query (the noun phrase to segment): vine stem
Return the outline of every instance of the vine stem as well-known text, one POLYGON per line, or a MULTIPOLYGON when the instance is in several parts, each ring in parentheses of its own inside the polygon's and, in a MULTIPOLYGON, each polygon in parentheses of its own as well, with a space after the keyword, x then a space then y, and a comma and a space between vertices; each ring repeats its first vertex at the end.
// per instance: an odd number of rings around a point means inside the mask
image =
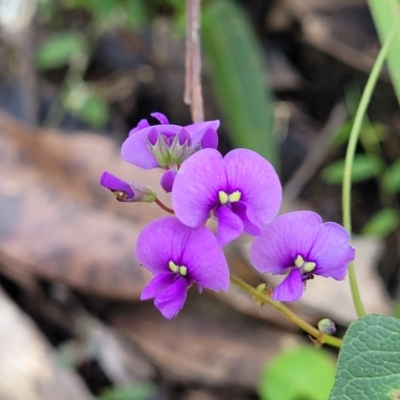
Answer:
POLYGON ((165 205, 162 201, 157 198, 156 199, 154 202, 162 209, 170 214, 175 215, 175 214, 174 210, 165 205))
MULTIPOLYGON (((343 225, 351 234, 351 172, 354 159, 355 150, 360 133, 364 117, 372 96, 373 91, 376 85, 391 43, 396 33, 399 17, 395 23, 385 41, 380 51, 370 74, 361 98, 355 117, 350 136, 345 159, 344 175, 343 179, 342 192, 343 225)), ((354 263, 350 262, 348 270, 348 274, 353 300, 358 317, 365 316, 365 311, 361 299, 355 273, 354 263)))
POLYGON ((321 332, 298 316, 283 304, 275 301, 267 294, 259 291, 241 279, 233 275, 230 275, 231 282, 241 289, 253 296, 259 302, 267 304, 298 326, 314 338, 318 344, 327 344, 340 349, 342 343, 341 339, 321 332))

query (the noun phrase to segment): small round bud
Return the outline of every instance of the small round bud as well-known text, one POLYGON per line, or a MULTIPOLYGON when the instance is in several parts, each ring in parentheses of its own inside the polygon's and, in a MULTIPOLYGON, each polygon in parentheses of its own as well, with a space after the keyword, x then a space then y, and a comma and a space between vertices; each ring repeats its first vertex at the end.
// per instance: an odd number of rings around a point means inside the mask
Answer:
POLYGON ((334 322, 327 318, 323 319, 318 322, 318 328, 320 332, 331 335, 335 333, 336 331, 336 327, 334 323, 334 322))

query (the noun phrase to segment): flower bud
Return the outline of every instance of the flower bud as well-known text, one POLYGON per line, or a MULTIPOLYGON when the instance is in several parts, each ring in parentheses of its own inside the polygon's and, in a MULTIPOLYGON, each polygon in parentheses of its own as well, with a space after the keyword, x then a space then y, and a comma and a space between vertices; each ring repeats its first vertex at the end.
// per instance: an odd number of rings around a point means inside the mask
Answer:
POLYGON ((318 328, 320 332, 331 335, 335 333, 336 331, 336 327, 334 323, 334 322, 327 318, 323 319, 318 322, 318 328))
POLYGON ((171 161, 170 154, 169 145, 165 136, 161 134, 154 128, 148 133, 147 137, 147 141, 148 147, 151 153, 156 159, 160 166, 165 167, 169 165, 171 161))
POLYGON ((143 183, 139 182, 128 182, 124 181, 110 173, 106 171, 102 173, 99 181, 100 185, 112 191, 118 201, 123 202, 142 202, 151 203, 155 201, 157 197, 156 193, 152 187, 143 183))

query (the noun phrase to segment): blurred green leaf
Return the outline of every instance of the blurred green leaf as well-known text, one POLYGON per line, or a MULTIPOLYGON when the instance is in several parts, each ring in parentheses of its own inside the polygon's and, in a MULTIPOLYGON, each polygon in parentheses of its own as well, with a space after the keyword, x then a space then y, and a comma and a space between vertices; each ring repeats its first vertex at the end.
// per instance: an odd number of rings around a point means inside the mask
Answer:
POLYGON ((148 382, 142 382, 144 383, 139 383, 133 386, 127 387, 115 387, 105 390, 97 400, 148 400, 156 394, 156 387, 152 383, 148 382))
POLYGON ((400 191, 400 159, 398 159, 391 165, 386 169, 383 175, 383 183, 385 190, 389 193, 394 194, 400 191))
MULTIPOLYGON (((383 43, 395 24, 399 25, 400 4, 400 0, 368 0, 368 5, 380 38, 380 42, 383 43)), ((395 92, 399 103, 400 103, 400 25, 395 37, 392 42, 388 53, 387 60, 389 71, 395 92)))
MULTIPOLYGON (((370 155, 365 155, 361 154, 355 156, 354 159, 352 171, 352 179, 353 183, 361 182, 372 178, 377 176, 381 172, 383 168, 383 164, 379 157, 374 156, 370 155)), ((344 160, 340 160, 323 169, 322 177, 325 182, 331 184, 341 184, 343 179, 344 167, 344 160)))
POLYGON ((69 31, 65 31, 54 34, 46 40, 40 44, 36 51, 35 58, 36 66, 40 69, 48 69, 60 67, 68 64, 73 56, 79 53, 87 53, 87 44, 84 36, 77 32, 69 31))
POLYGON ((204 9, 202 24, 203 41, 211 69, 211 76, 214 89, 234 146, 252 149, 267 158, 276 168, 279 160, 278 148, 275 139, 272 134, 273 120, 272 94, 267 83, 267 75, 263 50, 256 40, 253 30, 244 13, 233 1, 221 0, 212 3, 204 9))
POLYGON ((63 103, 66 109, 83 121, 96 128, 104 127, 109 118, 109 112, 107 103, 84 83, 63 94, 63 103))
POLYGON ((321 349, 317 349, 309 346, 303 346, 287 352, 282 353, 269 363, 263 373, 261 382, 259 388, 259 393, 261 400, 297 400, 301 399, 314 400, 326 400, 333 385, 335 373, 335 364, 330 356, 321 349))
POLYGON ((391 208, 384 208, 374 215, 363 227, 362 232, 364 234, 374 235, 380 237, 386 237, 396 229, 399 224, 400 220, 400 215, 398 210, 391 208))

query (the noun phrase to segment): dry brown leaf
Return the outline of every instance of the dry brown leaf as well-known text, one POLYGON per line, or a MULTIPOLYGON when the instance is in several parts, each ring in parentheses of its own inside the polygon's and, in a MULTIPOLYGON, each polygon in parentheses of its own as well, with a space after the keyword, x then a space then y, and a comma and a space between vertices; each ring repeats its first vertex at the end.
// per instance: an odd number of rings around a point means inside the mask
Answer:
POLYGON ((188 381, 221 387, 232 386, 255 389, 259 381, 264 365, 282 350, 301 343, 300 336, 282 331, 253 318, 245 317, 221 305, 216 306, 215 298, 203 292, 200 302, 197 294, 192 289, 184 308, 177 317, 166 321, 150 301, 137 306, 110 310, 112 325, 123 333, 148 355, 154 364, 160 368, 164 376, 176 381, 188 381))
POLYGON ((149 277, 147 271, 139 267, 134 258, 134 243, 143 225, 164 214, 157 206, 142 203, 132 204, 119 204, 109 191, 99 186, 98 179, 103 170, 108 170, 126 179, 144 181, 156 187, 159 180, 159 171, 142 171, 126 163, 120 158, 117 146, 110 140, 98 135, 87 133, 69 135, 53 130, 32 129, 1 113, 0 124, 0 251, 28 273, 50 280, 62 281, 74 287, 92 293, 124 299, 136 299, 149 277))
POLYGON ((81 380, 74 372, 60 366, 50 346, 37 329, 33 322, 16 307, 0 289, 0 356, 1 360, 0 367, 0 398, 6 400, 91 400, 92 397, 81 380))

